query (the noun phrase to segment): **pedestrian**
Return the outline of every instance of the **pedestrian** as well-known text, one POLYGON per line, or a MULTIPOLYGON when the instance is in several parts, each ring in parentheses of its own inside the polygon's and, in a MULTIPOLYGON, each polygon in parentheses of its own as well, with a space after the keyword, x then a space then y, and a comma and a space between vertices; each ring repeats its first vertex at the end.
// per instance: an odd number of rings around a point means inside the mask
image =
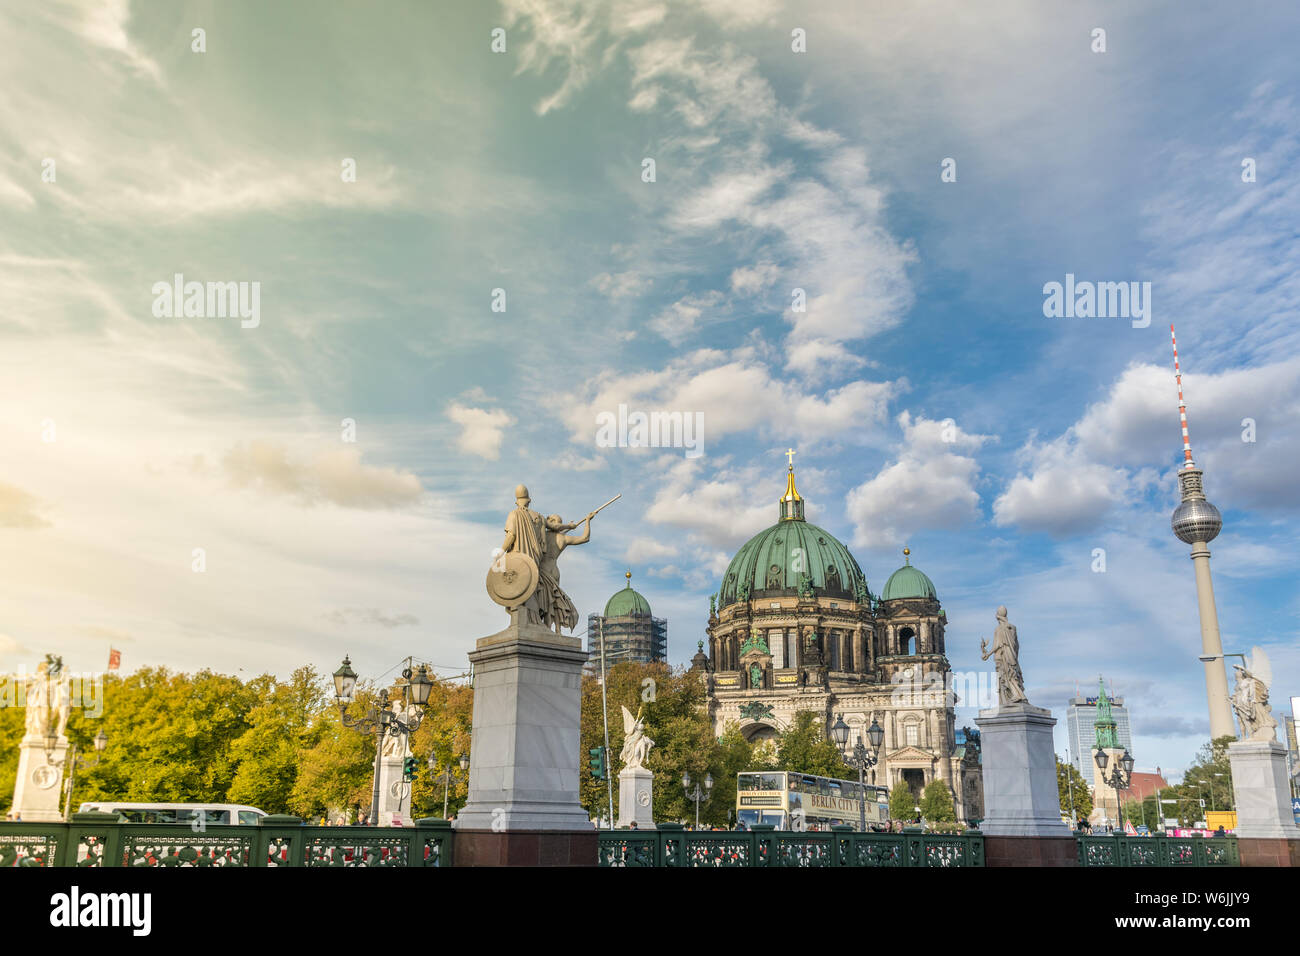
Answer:
POLYGON ((638 830, 638 823, 634 820, 629 823, 629 829, 634 830, 638 830))

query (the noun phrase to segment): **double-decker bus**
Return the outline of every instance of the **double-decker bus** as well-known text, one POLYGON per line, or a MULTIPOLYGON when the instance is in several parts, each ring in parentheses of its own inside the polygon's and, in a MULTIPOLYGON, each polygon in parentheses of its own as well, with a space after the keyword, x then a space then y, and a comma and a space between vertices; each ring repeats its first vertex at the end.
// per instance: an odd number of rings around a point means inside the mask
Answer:
POLYGON ((854 781, 778 771, 758 771, 738 773, 737 790, 737 819, 740 826, 748 828, 756 824, 772 825, 781 830, 827 830, 836 825, 848 825, 860 830, 860 799, 865 798, 867 828, 888 825, 888 793, 885 787, 862 785, 854 781))

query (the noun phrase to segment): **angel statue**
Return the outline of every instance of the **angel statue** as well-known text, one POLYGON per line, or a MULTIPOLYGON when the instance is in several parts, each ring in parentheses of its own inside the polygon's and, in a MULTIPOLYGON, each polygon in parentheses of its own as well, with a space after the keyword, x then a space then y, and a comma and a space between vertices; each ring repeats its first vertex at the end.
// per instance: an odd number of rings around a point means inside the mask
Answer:
POLYGON ((1241 741, 1276 741, 1277 721, 1272 715, 1269 703, 1269 687, 1272 682, 1271 665, 1263 649, 1255 646, 1244 664, 1234 664, 1236 683, 1231 700, 1241 728, 1241 741))
POLYGON ((626 706, 622 706, 625 739, 620 757, 625 769, 637 769, 642 767, 655 742, 644 734, 644 724, 640 709, 635 719, 626 706))

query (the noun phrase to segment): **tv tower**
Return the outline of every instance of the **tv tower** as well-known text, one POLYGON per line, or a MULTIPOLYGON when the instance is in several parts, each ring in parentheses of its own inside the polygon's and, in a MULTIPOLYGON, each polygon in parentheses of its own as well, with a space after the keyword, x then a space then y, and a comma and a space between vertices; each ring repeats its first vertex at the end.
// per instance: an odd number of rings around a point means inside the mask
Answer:
POLYGON ((1227 679, 1210 569, 1208 543, 1218 536, 1222 526, 1222 518, 1217 508, 1206 499, 1202 484, 1202 471, 1196 467, 1191 452, 1174 327, 1171 323, 1171 331, 1183 442, 1184 464, 1178 476, 1182 501, 1172 514, 1171 527, 1177 538, 1191 546, 1191 559, 1194 565, 1202 641, 1202 659, 1204 664, 1212 739, 1236 734, 1230 707, 1227 679))

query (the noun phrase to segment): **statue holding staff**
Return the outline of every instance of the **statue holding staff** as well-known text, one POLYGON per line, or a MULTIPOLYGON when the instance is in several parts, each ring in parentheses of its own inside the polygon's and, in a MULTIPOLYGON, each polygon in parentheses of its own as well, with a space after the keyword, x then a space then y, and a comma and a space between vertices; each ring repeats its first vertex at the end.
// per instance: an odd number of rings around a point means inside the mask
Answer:
POLYGON ((988 660, 991 655, 994 659, 998 679, 999 707, 1029 702, 1024 690, 1023 678, 1018 661, 1019 646, 1016 628, 1007 621, 1007 607, 1001 606, 995 611, 998 624, 994 634, 993 645, 990 650, 986 641, 981 640, 982 660, 988 660))
POLYGON ((507 516, 504 541, 487 576, 487 589, 490 597, 510 611, 513 620, 553 628, 557 634, 564 628, 573 629, 579 621, 576 607, 559 585, 558 557, 568 547, 590 541, 590 523, 595 514, 622 496, 618 495, 586 515, 583 535, 570 536, 563 533, 577 528, 576 523, 565 523, 559 515, 553 514, 546 518, 529 507, 531 500, 527 487, 521 484, 516 489, 516 508, 507 516))

